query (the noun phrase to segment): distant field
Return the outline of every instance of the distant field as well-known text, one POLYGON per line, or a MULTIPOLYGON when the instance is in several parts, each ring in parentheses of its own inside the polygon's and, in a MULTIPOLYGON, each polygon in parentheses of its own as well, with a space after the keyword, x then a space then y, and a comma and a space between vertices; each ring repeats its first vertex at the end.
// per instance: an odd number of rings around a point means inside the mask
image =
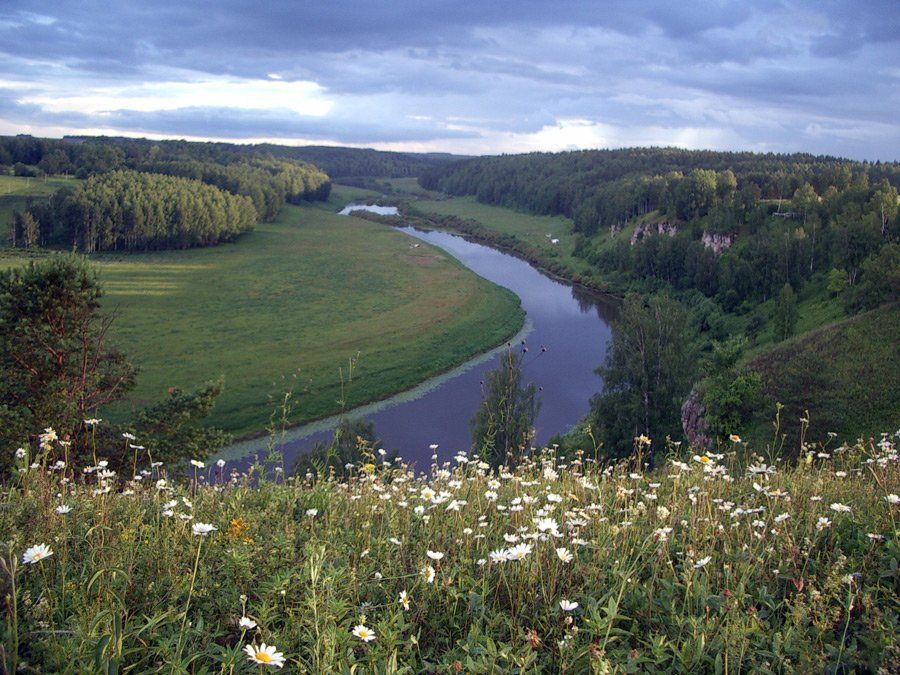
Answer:
POLYGON ((369 189, 333 184, 329 199, 327 203, 318 205, 335 211, 339 211, 350 202, 357 201, 376 200, 380 193, 369 189))
POLYGON ((498 232, 515 236, 531 245, 548 251, 562 263, 577 271, 584 271, 587 266, 584 260, 571 256, 575 239, 572 233, 573 221, 562 216, 537 216, 518 212, 507 208, 483 204, 476 201, 474 197, 455 197, 444 200, 421 200, 414 203, 415 208, 427 213, 455 216, 464 219, 470 219, 498 232), (558 239, 560 243, 552 244, 550 239, 558 239))
POLYGON ((54 177, 46 178, 33 177, 29 178, 0 175, 0 247, 8 244, 9 231, 14 212, 24 210, 30 202, 36 203, 51 196, 59 189, 64 186, 76 186, 80 181, 73 178, 54 177))
MULTIPOLYGON (((269 395, 277 397, 293 383, 300 395, 291 421, 301 422, 336 412, 341 394, 339 369, 360 352, 359 364, 347 393, 349 406, 375 400, 408 387, 502 341, 520 328, 523 318, 516 296, 472 274, 449 256, 429 247, 411 248, 409 237, 384 226, 332 213, 352 193, 339 189, 329 205, 286 206, 277 222, 261 225, 235 243, 212 248, 144 254, 94 256, 106 292, 104 308, 117 313, 113 339, 142 369, 131 404, 142 405, 160 399, 170 386, 192 387, 223 374, 226 384, 211 421, 241 435, 263 428, 272 410, 269 395)), ((25 256, 9 251, 0 254, 0 265, 21 264, 25 256)), ((123 414, 121 405, 112 414, 123 414)))

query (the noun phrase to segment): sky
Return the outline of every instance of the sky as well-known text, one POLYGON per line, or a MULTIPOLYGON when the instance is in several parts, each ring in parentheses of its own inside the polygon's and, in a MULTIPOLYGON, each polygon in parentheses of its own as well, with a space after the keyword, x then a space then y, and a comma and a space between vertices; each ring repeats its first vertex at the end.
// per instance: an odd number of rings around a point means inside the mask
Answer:
POLYGON ((392 150, 488 154, 655 145, 698 149, 808 152, 871 160, 900 160, 900 2, 855 0, 635 0, 615 2, 448 0, 280 0, 0 1, 0 133, 57 137, 74 134, 356 146, 392 150))

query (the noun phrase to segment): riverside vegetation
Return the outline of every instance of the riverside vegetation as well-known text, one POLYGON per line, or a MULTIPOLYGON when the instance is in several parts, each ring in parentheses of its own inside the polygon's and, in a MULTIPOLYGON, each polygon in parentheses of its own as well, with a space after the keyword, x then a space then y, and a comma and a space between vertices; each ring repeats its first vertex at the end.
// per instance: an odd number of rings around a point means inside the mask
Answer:
MULTIPOLYGON (((646 415, 609 418, 610 396, 597 396, 591 421, 606 446, 627 449, 633 436, 645 433, 659 437, 693 419, 696 424, 684 432, 698 443, 738 433, 756 437, 765 432, 776 403, 791 399, 794 414, 784 428, 794 442, 798 437, 800 411, 810 410, 818 440, 829 430, 850 438, 893 426, 898 414, 896 370, 878 356, 896 361, 898 301, 900 297, 900 247, 897 243, 900 163, 855 161, 805 154, 786 155, 682 150, 673 148, 632 148, 474 158, 432 166, 419 180, 432 199, 410 198, 407 211, 430 226, 451 229, 516 253, 555 275, 621 296, 636 292, 647 309, 655 303, 650 296, 663 292, 672 311, 642 324, 659 326, 686 312, 689 339, 699 356, 687 376, 654 406, 659 425, 646 427, 646 415), (790 356, 821 342, 830 335, 829 353, 842 365, 824 369, 821 377, 809 378, 800 403, 790 356), (881 411, 876 414, 844 415, 837 402, 861 380, 870 385, 853 410, 881 411), (857 326, 886 321, 876 336, 859 340, 857 326), (680 415, 687 400, 692 413, 680 415)), ((623 389, 651 395, 645 384, 631 378, 623 389)))
POLYGON ((96 139, 83 143, 18 137, 0 139, 0 161, 16 162, 18 176, 0 176, 0 224, 11 227, 10 243, 18 247, 0 252, 0 267, 15 268, 53 256, 53 246, 105 251, 89 259, 99 272, 104 315, 114 316, 109 337, 142 371, 125 400, 108 406, 102 414, 123 423, 173 388, 189 391, 209 381, 224 380, 206 422, 241 436, 261 431, 272 408, 271 400, 290 388, 303 399, 288 421, 299 424, 396 393, 502 342, 522 325, 522 311, 514 295, 473 275, 453 259, 429 246, 411 247, 403 234, 334 212, 364 190, 332 188, 324 172, 297 160, 263 157, 236 145, 96 139), (339 370, 359 353, 355 383, 346 396, 342 394, 339 370), (46 177, 46 172, 71 171, 86 179, 46 177))
MULTIPOLYGON (((353 386, 345 397, 348 407, 381 398, 464 361, 470 354, 493 347, 521 327, 522 315, 516 296, 472 274, 452 258, 430 247, 412 248, 403 234, 353 217, 339 216, 329 208, 286 205, 274 223, 262 223, 234 244, 208 248, 121 255, 101 254, 90 258, 104 293, 100 300, 106 313, 115 314, 109 337, 142 371, 126 400, 102 414, 124 422, 133 410, 159 399, 170 386, 188 390, 208 380, 224 377, 225 385, 207 421, 232 433, 245 434, 260 429, 272 410, 270 400, 292 386, 303 404, 295 407, 290 422, 297 423, 340 411, 341 386, 338 372, 351 356, 361 353, 353 386)), ((15 251, 0 256, 0 265, 22 267, 31 255, 37 262, 54 255, 15 251)))
MULTIPOLYGON (((8 672, 250 672, 282 667, 291 672, 717 672, 894 672, 898 659, 898 435, 850 445, 808 445, 796 466, 781 462, 772 447, 746 448, 737 436, 717 453, 700 454, 674 443, 658 448, 655 471, 641 465, 657 442, 640 437, 632 460, 611 465, 594 459, 592 449, 563 457, 552 448, 532 453, 516 468, 495 468, 466 452, 422 475, 364 443, 345 480, 310 474, 284 478, 276 458, 241 473, 194 461, 189 483, 176 480, 142 451, 124 476, 111 470, 104 459, 114 448, 98 447, 88 466, 67 464, 65 447, 48 428, 36 443, 16 452, 17 470, 0 497, 0 584, 4 597, 2 660, 8 672)), ((104 423, 86 419, 89 431, 104 423)))
MULTIPOLYGON (((853 169, 831 161, 796 172, 816 183, 850 181, 818 201, 801 185, 793 195, 797 212, 779 217, 753 188, 788 189, 796 176, 769 180, 780 161, 726 156, 743 169, 740 200, 725 167, 637 182, 641 189, 670 186, 656 197, 684 233, 635 238, 635 246, 585 230, 606 207, 605 197, 631 184, 615 181, 580 203, 574 235, 562 215, 529 220, 522 234, 508 212, 498 228, 448 215, 443 222, 508 247, 561 275, 591 284, 621 283, 627 294, 602 373, 608 382, 584 424, 547 449, 529 447, 537 399, 512 353, 489 381, 481 411, 472 422, 476 450, 456 456, 421 473, 378 445, 371 425, 345 419, 332 445, 289 471, 275 451, 243 472, 207 458, 226 436, 200 424, 223 387, 214 380, 193 394, 176 389, 123 424, 97 411, 141 380, 124 355, 106 344, 112 318, 100 311, 100 287, 85 259, 42 251, 72 195, 95 193, 110 247, 155 248, 120 239, 138 210, 119 209, 107 185, 156 183, 199 195, 223 189, 261 222, 233 244, 193 250, 92 257, 106 271, 124 275, 108 290, 134 311, 135 345, 185 319, 184 364, 196 361, 260 334, 260 324, 235 325, 222 337, 214 321, 266 309, 267 326, 288 339, 298 328, 283 318, 290 298, 312 291, 298 314, 319 333, 353 311, 348 294, 375 293, 374 313, 392 318, 388 300, 442 270, 461 274, 461 283, 433 289, 450 295, 446 304, 423 301, 422 313, 444 312, 458 322, 475 297, 453 295, 472 276, 434 250, 416 248, 383 226, 336 216, 326 188, 314 191, 323 204, 281 207, 274 217, 259 162, 273 161, 230 146, 105 141, 55 146, 18 138, 0 143, 22 180, 70 163, 87 185, 26 207, 13 227, 12 270, 0 274, 0 350, 4 482, 0 498, 0 593, 4 607, 0 661, 7 672, 235 672, 282 667, 294 672, 586 672, 892 672, 898 661, 898 431, 855 441, 810 425, 806 397, 867 434, 896 422, 896 201, 894 165, 853 169), (741 439, 761 383, 796 378, 769 443, 741 439), (695 236, 752 203, 737 222, 737 248, 759 264, 741 268, 740 256, 700 251, 695 236), (700 364, 707 427, 681 443, 678 411, 700 364), (826 378, 803 372, 812 354, 826 351, 833 360, 826 378), (863 371, 873 376, 866 387, 827 397, 863 371), (696 267, 641 267, 676 253, 696 267), (797 214, 823 237, 803 244, 797 214), (382 241, 390 257, 372 273, 375 241, 382 241), (739 305, 727 291, 757 279, 739 305), (353 273, 334 264, 335 247, 354 264, 353 273), (801 336, 791 336, 844 315, 850 319, 801 336), (211 305, 206 326, 190 303, 211 305), (278 270, 277 293, 259 269, 278 270), (244 296, 235 290, 255 280, 265 285, 244 296), (813 261, 847 264, 826 274, 813 261), (303 260, 317 273, 293 279, 303 260), (319 324, 314 321, 316 300, 327 300, 319 324), (624 269, 603 268, 619 251, 624 269), (141 171, 167 166, 177 178, 141 171), (187 339, 208 328, 202 347, 187 339)), ((327 347, 344 349, 343 334, 387 344, 368 383, 394 382, 390 346, 425 335, 406 304, 396 309, 396 321, 367 334, 365 323, 342 324, 327 347)), ((408 188, 400 154, 325 154, 346 167, 392 166, 397 189, 408 188)), ((490 319, 522 320, 515 299, 502 292, 482 305, 490 319), (506 298, 510 312, 498 316, 496 300, 506 298)), ((295 358, 284 341, 259 347, 246 373, 280 353, 295 358)), ((625 228, 662 227, 643 201, 625 228)), ((432 170, 462 176, 480 160, 453 169, 445 157, 432 157, 432 170)), ((494 336, 477 320, 456 345, 494 336)), ((553 191, 532 186, 508 192, 544 200, 553 191)), ((180 342, 167 333, 156 343, 169 359, 180 342)), ((425 345, 429 364, 446 334, 425 345)), ((678 162, 719 162, 701 152, 678 162)), ((225 408, 221 419, 240 420, 240 411, 225 408)), ((351 405, 343 390, 332 389, 332 399, 351 405)), ((470 201, 450 208, 485 209, 470 201)))

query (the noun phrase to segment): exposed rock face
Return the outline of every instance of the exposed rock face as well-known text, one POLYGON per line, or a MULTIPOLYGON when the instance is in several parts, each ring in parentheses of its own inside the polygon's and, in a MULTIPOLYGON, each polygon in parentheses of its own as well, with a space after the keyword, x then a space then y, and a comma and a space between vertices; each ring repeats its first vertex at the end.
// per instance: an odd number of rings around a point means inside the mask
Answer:
POLYGON ((640 239, 649 235, 653 234, 673 236, 678 233, 678 226, 665 220, 656 224, 641 224, 636 226, 631 237, 631 245, 633 246, 640 239))
POLYGON ((704 246, 713 250, 714 254, 718 256, 732 245, 733 241, 733 236, 731 235, 712 233, 705 231, 702 236, 701 240, 704 246))
POLYGON ((690 446, 700 448, 712 448, 712 442, 707 434, 708 426, 705 419, 705 408, 696 389, 694 389, 681 407, 681 417, 683 430, 690 446))
POLYGON ((610 236, 614 236, 624 228, 624 225, 621 223, 612 223, 609 227, 610 236))

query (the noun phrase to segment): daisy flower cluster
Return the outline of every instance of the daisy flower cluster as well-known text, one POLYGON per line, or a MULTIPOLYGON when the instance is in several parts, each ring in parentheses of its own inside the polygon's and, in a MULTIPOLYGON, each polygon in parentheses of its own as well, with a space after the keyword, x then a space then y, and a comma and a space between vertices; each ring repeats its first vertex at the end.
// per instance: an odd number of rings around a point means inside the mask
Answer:
MULTIPOLYGON (((669 447, 649 464, 601 462, 581 450, 565 455, 556 447, 534 449, 517 467, 493 467, 475 453, 457 452, 449 460, 416 467, 363 446, 363 461, 348 466, 347 477, 266 475, 258 466, 214 480, 219 467, 196 460, 185 480, 148 461, 121 477, 101 455, 83 468, 30 461, 60 447, 49 430, 17 459, 20 469, 0 500, 0 524, 9 548, 2 571, 15 583, 16 635, 28 636, 28 657, 47 671, 93 669, 98 658, 171 669, 179 652, 206 670, 251 668, 323 672, 379 669, 388 663, 416 670, 488 670, 613 671, 624 663, 633 671, 702 672, 726 665, 733 672, 780 669, 805 671, 890 669, 890 654, 865 645, 889 644, 897 590, 887 571, 899 556, 896 534, 900 488, 896 433, 853 445, 807 447, 796 461, 782 460, 735 436, 717 450, 669 447), (97 651, 96 626, 119 614, 122 638, 97 651)), ((655 441, 641 436, 635 441, 647 453, 655 441)))

